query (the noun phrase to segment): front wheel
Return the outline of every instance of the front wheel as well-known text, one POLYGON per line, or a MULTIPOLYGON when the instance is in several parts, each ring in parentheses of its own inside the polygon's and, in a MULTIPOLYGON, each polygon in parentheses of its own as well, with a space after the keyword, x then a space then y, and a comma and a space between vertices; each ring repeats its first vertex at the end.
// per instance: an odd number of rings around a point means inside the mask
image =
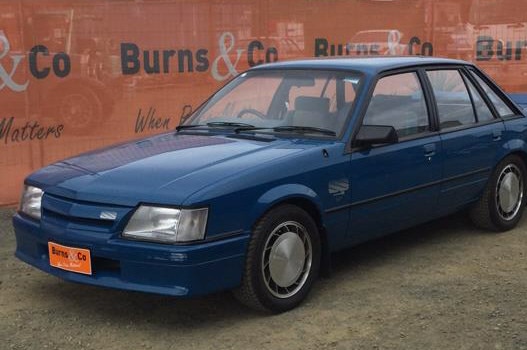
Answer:
POLYGON ((472 209, 470 214, 473 221, 479 227, 495 231, 505 231, 514 228, 521 218, 525 201, 525 187, 526 169, 523 160, 517 156, 513 155, 507 157, 500 162, 495 169, 490 178, 484 193, 480 199, 472 209))
POLYGON ((235 295, 241 302, 254 309, 275 312, 282 312, 292 309, 302 302, 308 294, 319 273, 320 261, 320 238, 316 224, 309 214, 300 208, 292 205, 283 205, 273 209, 263 216, 256 225, 248 249, 245 269, 242 279, 242 285, 235 291, 235 295))

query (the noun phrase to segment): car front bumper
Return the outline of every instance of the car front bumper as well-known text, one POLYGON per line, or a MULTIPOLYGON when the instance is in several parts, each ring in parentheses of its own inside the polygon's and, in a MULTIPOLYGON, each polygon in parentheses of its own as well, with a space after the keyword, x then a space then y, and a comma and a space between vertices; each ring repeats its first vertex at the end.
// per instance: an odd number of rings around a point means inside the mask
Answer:
POLYGON ((21 260, 43 271, 69 281, 120 289, 154 293, 176 296, 196 296, 233 288, 240 284, 245 258, 246 249, 249 237, 249 233, 240 233, 220 240, 186 245, 170 245, 127 240, 112 236, 101 235, 100 233, 67 228, 56 232, 45 228, 38 222, 16 214, 13 218, 17 245, 15 255, 21 260), (92 261, 92 275, 85 275, 52 267, 49 262, 48 241, 71 247, 89 249, 92 261))

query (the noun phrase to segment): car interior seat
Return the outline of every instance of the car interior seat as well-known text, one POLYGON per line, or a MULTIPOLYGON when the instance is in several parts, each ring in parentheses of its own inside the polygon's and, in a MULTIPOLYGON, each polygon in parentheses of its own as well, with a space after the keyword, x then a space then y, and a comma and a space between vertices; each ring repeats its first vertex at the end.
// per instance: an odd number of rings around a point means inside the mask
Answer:
POLYGON ((295 100, 295 109, 291 119, 292 125, 307 126, 334 130, 335 126, 329 112, 330 99, 326 97, 298 96, 295 100))

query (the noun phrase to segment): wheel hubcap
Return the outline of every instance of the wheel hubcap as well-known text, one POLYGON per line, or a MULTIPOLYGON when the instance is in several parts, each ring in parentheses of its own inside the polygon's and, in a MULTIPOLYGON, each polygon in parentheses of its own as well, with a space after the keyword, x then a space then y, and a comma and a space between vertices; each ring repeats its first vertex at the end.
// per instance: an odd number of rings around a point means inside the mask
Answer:
POLYGON ((305 258, 305 250, 302 241, 298 235, 292 232, 287 232, 279 237, 272 246, 269 261, 270 273, 272 278, 279 287, 286 287, 292 284, 301 274, 305 258))
POLYGON ((510 220, 514 218, 520 209, 523 197, 523 186, 522 175, 519 169, 513 164, 508 164, 502 171, 498 179, 498 185, 496 189, 496 202, 499 215, 506 220, 510 220))
POLYGON ((297 293, 305 283, 309 275, 312 258, 312 251, 311 242, 306 230, 303 226, 296 222, 284 222, 276 227, 267 239, 262 260, 262 271, 267 289, 275 296, 281 298, 287 298, 297 293))

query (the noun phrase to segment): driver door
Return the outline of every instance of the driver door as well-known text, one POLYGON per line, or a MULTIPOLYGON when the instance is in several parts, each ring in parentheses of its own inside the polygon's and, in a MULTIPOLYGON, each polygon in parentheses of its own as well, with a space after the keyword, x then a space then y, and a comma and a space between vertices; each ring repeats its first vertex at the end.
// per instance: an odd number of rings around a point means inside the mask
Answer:
POLYGON ((424 95, 422 79, 416 70, 384 76, 378 80, 361 125, 386 125, 395 127, 399 141, 393 144, 375 145, 354 150, 351 161, 351 221, 349 233, 354 243, 366 240, 415 225, 434 217, 438 199, 442 167, 441 161, 442 155, 440 138, 432 129, 429 116, 429 105, 424 95))

